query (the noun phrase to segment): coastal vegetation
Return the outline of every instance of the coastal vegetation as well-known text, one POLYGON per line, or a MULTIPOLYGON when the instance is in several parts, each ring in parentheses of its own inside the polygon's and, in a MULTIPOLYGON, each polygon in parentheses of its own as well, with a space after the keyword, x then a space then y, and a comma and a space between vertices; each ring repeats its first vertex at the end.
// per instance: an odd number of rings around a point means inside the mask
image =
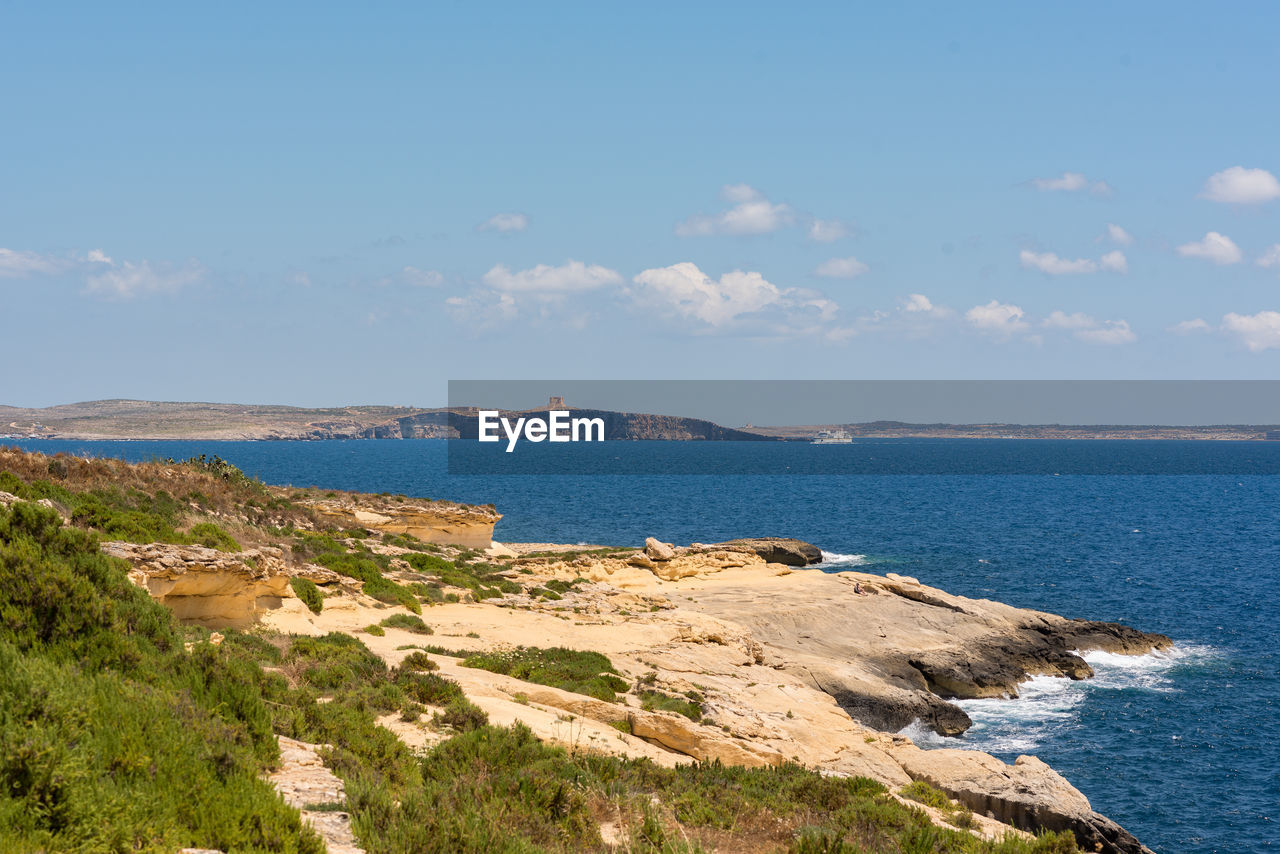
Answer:
POLYGON ((321 613, 323 606, 323 596, 314 582, 304 578, 295 577, 290 580, 290 586, 294 593, 308 608, 311 612, 317 614, 321 613))
POLYGON ((560 647, 545 649, 530 647, 520 647, 515 649, 477 654, 466 657, 462 662, 464 666, 482 669, 538 684, 545 685, 611 702, 617 701, 619 693, 627 691, 629 686, 606 656, 596 652, 573 650, 560 647))
POLYGON ((178 627, 165 609, 128 582, 122 564, 101 554, 94 534, 63 526, 56 512, 27 502, 0 511, 0 698, 0 821, 7 850, 109 850, 170 851, 189 845, 251 851, 322 852, 321 842, 257 775, 278 757, 269 707, 251 686, 259 673, 202 642, 186 653, 183 643, 199 632, 178 627))

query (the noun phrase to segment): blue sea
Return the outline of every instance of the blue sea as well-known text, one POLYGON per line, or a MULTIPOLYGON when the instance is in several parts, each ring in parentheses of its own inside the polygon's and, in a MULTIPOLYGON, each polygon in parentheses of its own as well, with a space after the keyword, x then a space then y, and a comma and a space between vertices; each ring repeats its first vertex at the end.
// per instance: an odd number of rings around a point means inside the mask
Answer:
POLYGON ((962 702, 976 724, 962 739, 944 739, 914 728, 908 732, 927 746, 972 747, 1009 759, 1031 752, 1048 762, 1088 796, 1095 809, 1123 824, 1157 852, 1270 852, 1280 847, 1280 548, 1280 477, 1274 473, 1280 443, 1053 442, 914 440, 821 447, 747 443, 608 443, 619 474, 450 476, 445 441, 329 441, 325 442, 18 442, 25 448, 142 460, 216 453, 269 483, 395 493, 495 504, 504 515, 494 535, 499 540, 633 545, 651 535, 679 543, 765 535, 794 536, 817 544, 829 555, 829 566, 903 573, 955 593, 1086 618, 1118 621, 1175 638, 1173 652, 1134 658, 1090 653, 1095 680, 1032 679, 1019 699, 962 702), (860 470, 833 463, 839 455, 892 458, 899 474, 631 474, 627 471, 784 471, 860 470), (958 474, 954 471, 1032 471, 1027 474, 958 474), (680 467, 680 455, 695 455, 697 466, 680 467), (1035 465, 1008 464, 1030 453, 1035 465), (1143 472, 1080 475, 1074 471, 1143 472))

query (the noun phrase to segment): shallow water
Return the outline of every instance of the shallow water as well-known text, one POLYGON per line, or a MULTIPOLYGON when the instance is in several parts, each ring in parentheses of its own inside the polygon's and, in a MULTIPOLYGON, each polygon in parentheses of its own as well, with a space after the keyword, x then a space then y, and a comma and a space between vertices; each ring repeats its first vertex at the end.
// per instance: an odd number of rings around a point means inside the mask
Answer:
MULTIPOLYGON (((498 540, 629 544, 652 534, 675 543, 767 535, 796 536, 829 552, 828 568, 861 567, 873 572, 896 571, 955 593, 1091 619, 1113 620, 1168 634, 1177 642, 1173 652, 1133 658, 1091 652, 1086 656, 1098 674, 1090 681, 1033 678, 1015 700, 962 701, 975 724, 961 739, 943 739, 912 728, 922 743, 987 750, 1006 759, 1034 752, 1086 793, 1095 808, 1126 826, 1157 852, 1266 852, 1280 845, 1280 658, 1274 598, 1280 578, 1280 477, 1269 475, 775 475, 449 476, 443 441, 357 442, 23 442, 23 446, 146 459, 216 453, 269 482, 410 494, 496 504, 505 515, 495 532, 498 540)), ((1007 453, 1008 445, 934 441, 919 446, 932 465, 950 454, 966 466, 984 465, 975 455, 1007 453)), ((1257 449, 1230 443, 1183 443, 1175 470, 1195 470, 1197 453, 1229 462, 1257 449)), ((778 453, 777 446, 710 442, 697 452, 741 466, 744 454, 778 453)), ((613 455, 631 455, 637 469, 669 443, 610 443, 613 455)), ((1120 442, 1106 444, 1111 465, 1123 468, 1126 454, 1171 460, 1170 454, 1120 442)), ((911 443, 899 442, 893 453, 909 462, 911 443)), ((1040 444, 1036 459, 1052 462, 1052 445, 1040 444)), ((1062 453, 1079 458, 1080 446, 1066 443, 1062 453)))

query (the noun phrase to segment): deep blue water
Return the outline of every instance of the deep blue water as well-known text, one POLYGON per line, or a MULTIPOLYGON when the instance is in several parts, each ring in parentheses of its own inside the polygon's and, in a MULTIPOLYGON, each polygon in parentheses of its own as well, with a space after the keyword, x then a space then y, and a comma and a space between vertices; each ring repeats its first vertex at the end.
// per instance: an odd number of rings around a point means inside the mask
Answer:
MULTIPOLYGON (((1280 476, 1262 474, 737 475, 449 476, 444 442, 26 442, 26 448, 145 459, 215 452, 270 483, 388 492, 496 504, 505 515, 494 534, 498 540, 631 544, 651 534, 676 543, 773 534, 799 537, 819 545, 840 563, 908 574, 953 592, 1080 617, 1120 621, 1175 638, 1175 654, 1131 659, 1092 654, 1098 677, 1090 682, 1034 679, 1020 700, 966 702, 976 726, 960 741, 913 733, 926 743, 982 748, 1007 759, 1032 752, 1050 763, 1088 796, 1094 807, 1127 827, 1158 852, 1263 852, 1280 845, 1280 664, 1277 587, 1280 582, 1280 476)), ((1180 446, 1113 442, 1098 444, 1102 471, 1179 471, 1209 470, 1246 472, 1272 470, 1271 446, 1245 443, 1175 443, 1180 446)), ((807 453, 771 445, 706 443, 693 453, 662 443, 609 443, 610 452, 642 471, 648 458, 694 453, 705 467, 711 454, 744 471, 743 454, 807 453)), ((917 445, 924 471, 943 471, 1018 457, 1027 443, 932 441, 917 445)), ((1052 466, 1054 443, 1036 443, 1037 471, 1079 471, 1080 444, 1060 443, 1063 466, 1052 466)), ((823 453, 870 454, 867 446, 823 447, 823 453)), ((893 459, 911 461, 913 443, 899 441, 893 459)))

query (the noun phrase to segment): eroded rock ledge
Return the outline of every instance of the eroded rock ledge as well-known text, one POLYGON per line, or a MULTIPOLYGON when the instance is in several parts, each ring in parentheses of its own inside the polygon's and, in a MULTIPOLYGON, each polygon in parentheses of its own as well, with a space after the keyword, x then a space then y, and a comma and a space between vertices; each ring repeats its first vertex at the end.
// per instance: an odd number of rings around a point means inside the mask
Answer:
POLYGON ((323 519, 344 528, 363 528, 387 534, 407 534, 423 541, 482 550, 488 549, 492 544, 494 526, 502 517, 492 505, 477 506, 441 501, 425 501, 417 499, 375 501, 371 496, 357 504, 349 495, 341 494, 333 498, 309 499, 302 503, 313 508, 323 519))
POLYGON ((292 577, 301 577, 329 587, 359 585, 329 570, 309 564, 293 566, 286 563, 281 548, 263 547, 231 554, 202 546, 183 546, 160 543, 140 544, 110 541, 102 544, 103 553, 130 561, 130 580, 170 609, 180 620, 213 628, 246 628, 267 612, 290 605, 295 609, 301 607, 288 584, 292 577))

